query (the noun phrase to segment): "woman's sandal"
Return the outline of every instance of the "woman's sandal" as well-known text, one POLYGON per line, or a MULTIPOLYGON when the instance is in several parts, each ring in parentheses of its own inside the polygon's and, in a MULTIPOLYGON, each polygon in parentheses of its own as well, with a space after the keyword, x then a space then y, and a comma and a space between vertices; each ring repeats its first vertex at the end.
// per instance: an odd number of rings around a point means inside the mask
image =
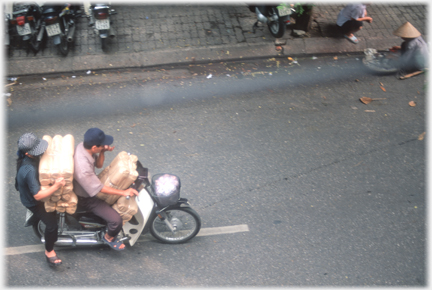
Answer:
POLYGON ((104 236, 102 238, 103 242, 108 245, 113 249, 117 251, 121 251, 125 250, 125 246, 124 248, 120 248, 121 244, 122 245, 124 244, 118 240, 117 240, 114 238, 111 242, 106 239, 104 234, 104 236))
POLYGON ((346 35, 343 36, 353 43, 356 44, 359 42, 357 38, 353 35, 352 37, 349 37, 346 35))
POLYGON ((46 256, 47 261, 49 265, 49 266, 53 267, 58 266, 62 264, 62 261, 56 256, 50 257, 46 256), (59 260, 61 261, 56 263, 57 260, 59 260))

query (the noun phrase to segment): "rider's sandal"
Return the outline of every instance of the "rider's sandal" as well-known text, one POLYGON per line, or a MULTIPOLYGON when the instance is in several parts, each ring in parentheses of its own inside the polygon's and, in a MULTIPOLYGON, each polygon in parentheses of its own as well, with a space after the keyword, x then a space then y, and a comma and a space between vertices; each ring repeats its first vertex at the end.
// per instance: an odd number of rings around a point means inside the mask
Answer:
POLYGON ((111 242, 106 239, 104 234, 104 236, 102 238, 104 243, 108 245, 113 249, 117 251, 120 251, 125 250, 125 246, 124 248, 120 248, 120 247, 123 243, 121 241, 117 240, 114 238, 111 242))
POLYGON ((50 257, 46 256, 47 261, 49 265, 49 266, 53 267, 58 266, 62 264, 62 261, 56 256, 50 257), (60 260, 60 262, 57 262, 56 264, 56 260, 60 260))

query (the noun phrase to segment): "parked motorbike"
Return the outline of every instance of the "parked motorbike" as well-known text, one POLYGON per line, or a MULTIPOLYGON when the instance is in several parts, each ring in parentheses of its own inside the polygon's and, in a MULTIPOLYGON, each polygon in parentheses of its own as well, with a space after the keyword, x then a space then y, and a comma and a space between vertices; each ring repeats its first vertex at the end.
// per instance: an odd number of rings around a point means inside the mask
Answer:
POLYGON ((10 44, 10 38, 9 34, 10 26, 10 21, 13 17, 13 6, 11 2, 4 4, 4 28, 4 42, 6 46, 9 46, 10 44))
MULTIPOLYGON (((136 243, 140 235, 150 232, 153 237, 164 243, 173 244, 184 243, 197 235, 201 227, 201 219, 197 212, 191 208, 186 198, 180 198, 180 180, 177 176, 169 174, 156 174, 150 180, 147 170, 138 160, 137 164, 138 178, 131 186, 139 191, 139 195, 129 199, 135 198, 138 206, 138 211, 131 220, 125 223, 118 237, 122 242, 128 242, 131 247, 136 243)), ((106 222, 92 213, 80 209, 79 204, 75 214, 57 213, 59 229, 58 241, 54 245, 61 246, 90 246, 103 244, 102 238, 107 230, 106 222)), ((27 210, 25 226, 32 226, 35 234, 45 243, 44 235, 45 227, 43 222, 34 218, 31 211, 27 210)))
POLYGON ((89 2, 84 4, 87 16, 89 19, 89 26, 94 27, 95 31, 99 36, 101 40, 102 50, 106 52, 107 46, 107 42, 108 38, 115 38, 115 32, 112 26, 111 16, 117 14, 116 9, 112 9, 110 3, 90 4, 89 2))
POLYGON ((281 4, 277 6, 275 5, 249 5, 250 11, 256 13, 257 17, 257 20, 253 26, 253 32, 255 33, 259 23, 267 24, 269 30, 272 35, 276 38, 280 38, 284 35, 286 30, 286 26, 291 24, 291 16, 295 11, 293 4, 281 4))
POLYGON ((17 3, 13 4, 13 11, 10 19, 9 20, 9 24, 15 26, 17 34, 21 37, 27 52, 31 49, 36 54, 40 49, 43 36, 43 32, 41 12, 41 7, 36 3, 22 3, 17 3))
POLYGON ((63 5, 52 5, 48 4, 43 6, 42 11, 43 22, 44 30, 46 30, 48 37, 52 38, 54 43, 58 48, 61 54, 65 56, 69 53, 70 45, 73 41, 76 27, 76 19, 80 14, 79 6, 67 4, 63 5))

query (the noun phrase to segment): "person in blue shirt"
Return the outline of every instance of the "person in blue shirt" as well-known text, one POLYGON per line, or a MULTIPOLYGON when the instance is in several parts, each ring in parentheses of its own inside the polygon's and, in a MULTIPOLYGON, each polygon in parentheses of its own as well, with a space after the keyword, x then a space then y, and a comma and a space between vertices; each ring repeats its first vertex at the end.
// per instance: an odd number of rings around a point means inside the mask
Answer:
POLYGON ((337 24, 340 28, 340 29, 344 36, 346 38, 353 43, 357 44, 360 41, 355 37, 354 33, 355 33, 362 29, 363 25, 363 21, 370 23, 372 23, 373 19, 367 15, 367 9, 366 11, 367 4, 356 3, 352 3, 347 5, 342 9, 338 15, 337 20, 337 24))
POLYGON ((33 133, 25 133, 18 139, 18 148, 17 171, 15 187, 19 192, 22 204, 27 208, 46 225, 44 236, 45 238, 45 254, 47 262, 51 266, 56 266, 61 265, 62 261, 57 256, 54 250, 54 244, 57 240, 58 234, 58 228, 56 216, 56 212, 46 212, 44 204, 41 200, 50 196, 61 187, 65 185, 65 181, 63 177, 57 178, 52 186, 42 190, 39 180, 39 170, 38 172, 40 158, 47 148, 49 143, 46 140, 40 139, 33 133))

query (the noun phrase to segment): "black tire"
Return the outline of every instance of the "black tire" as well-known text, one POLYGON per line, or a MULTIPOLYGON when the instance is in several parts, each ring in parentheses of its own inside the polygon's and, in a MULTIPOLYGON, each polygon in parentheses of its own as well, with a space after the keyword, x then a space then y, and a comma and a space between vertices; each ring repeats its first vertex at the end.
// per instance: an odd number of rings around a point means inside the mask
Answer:
POLYGON ((105 53, 106 52, 108 47, 107 44, 108 41, 107 38, 101 38, 101 41, 102 49, 105 53))
POLYGON ((279 17, 278 12, 277 13, 277 8, 273 7, 271 9, 270 7, 268 13, 269 11, 270 16, 275 15, 277 15, 278 16, 278 20, 276 21, 272 21, 268 23, 268 28, 271 34, 276 38, 281 38, 285 33, 286 29, 286 25, 282 17, 279 17))
POLYGON ((59 45, 58 44, 58 48, 60 52, 63 56, 67 56, 69 51, 69 42, 67 41, 67 37, 66 35, 62 35, 61 37, 61 41, 59 45))
POLYGON ((284 35, 286 30, 286 26, 285 22, 281 19, 276 20, 278 21, 273 21, 269 23, 268 24, 268 28, 271 34, 276 38, 280 38, 284 35))
POLYGON ((172 244, 176 244, 183 243, 191 239, 197 235, 201 227, 201 220, 199 216, 196 211, 191 208, 187 207, 182 207, 178 208, 165 211, 166 212, 171 223, 177 230, 173 233, 166 224, 157 215, 152 221, 151 219, 150 231, 153 236, 160 241, 164 243, 172 244))
POLYGON ((43 237, 45 230, 45 224, 40 220, 34 224, 33 225, 32 227, 34 232, 36 236, 40 239, 43 237))
POLYGON ((36 54, 41 48, 41 42, 39 42, 37 41, 37 37, 38 33, 34 33, 34 34, 30 40, 29 41, 29 46, 32 51, 36 54))

